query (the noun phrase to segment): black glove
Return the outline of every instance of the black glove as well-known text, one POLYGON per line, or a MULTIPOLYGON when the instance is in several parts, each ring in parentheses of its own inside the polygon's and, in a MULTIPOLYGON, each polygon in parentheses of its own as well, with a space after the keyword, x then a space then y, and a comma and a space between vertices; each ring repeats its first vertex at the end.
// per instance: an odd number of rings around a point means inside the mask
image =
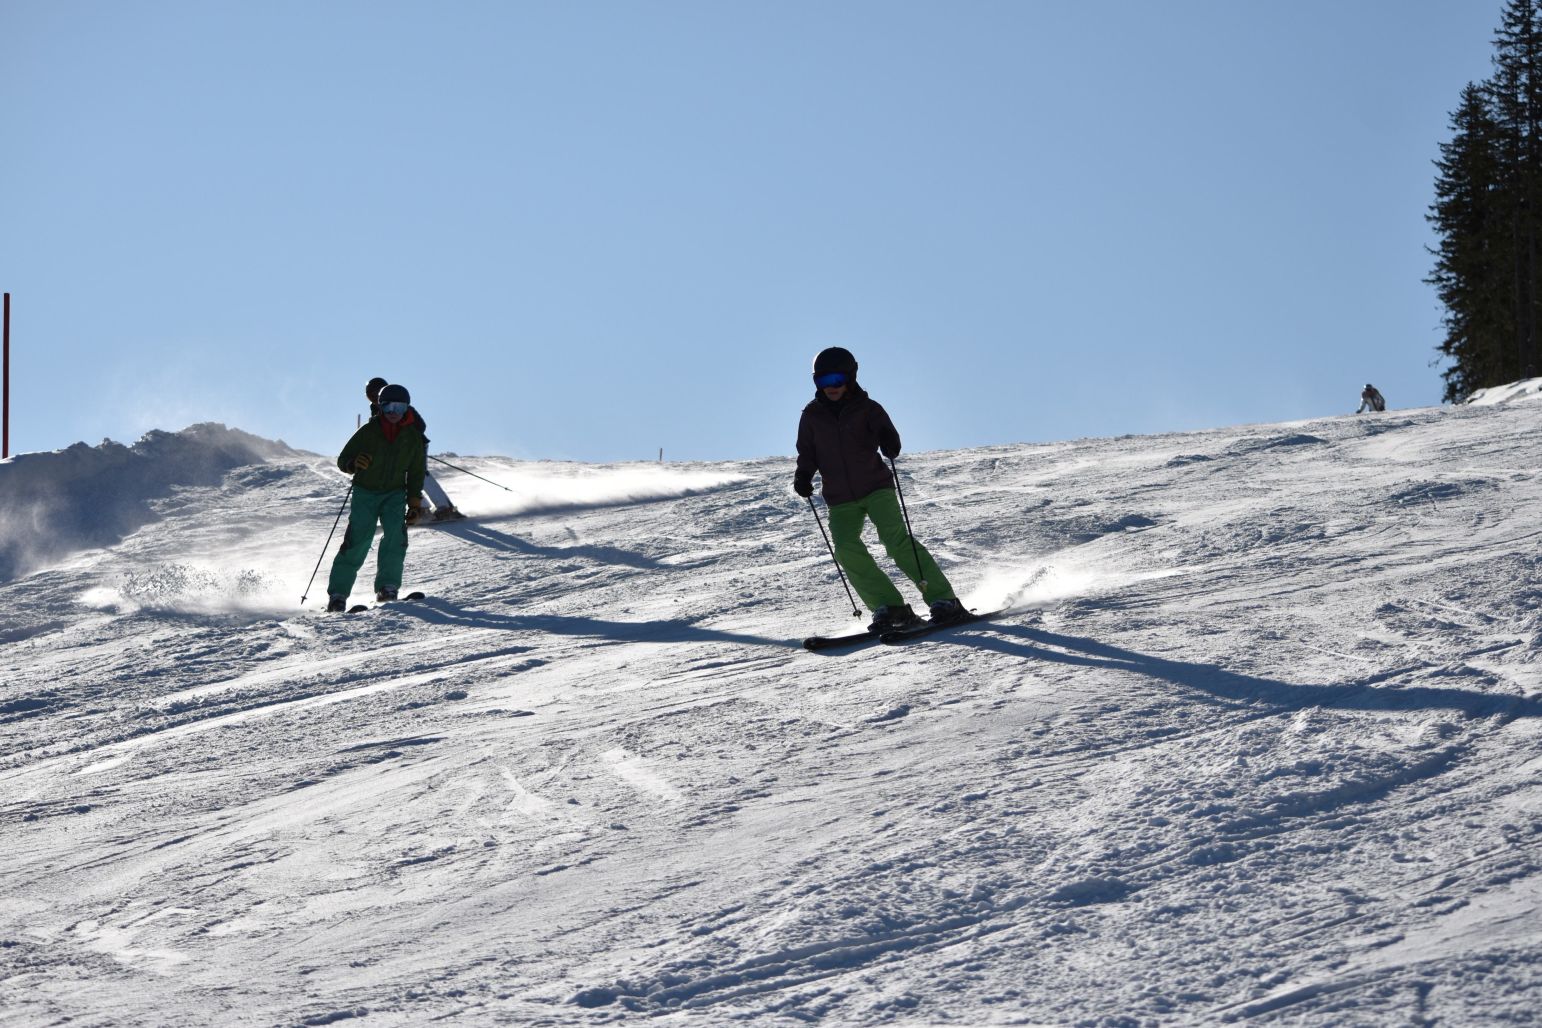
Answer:
POLYGON ((900 449, 897 447, 893 448, 892 453, 890 449, 884 447, 880 447, 880 451, 885 458, 892 460, 898 457, 900 453, 900 449))
POLYGON ((808 498, 812 496, 814 491, 812 477, 795 476, 793 487, 794 491, 801 497, 808 498))

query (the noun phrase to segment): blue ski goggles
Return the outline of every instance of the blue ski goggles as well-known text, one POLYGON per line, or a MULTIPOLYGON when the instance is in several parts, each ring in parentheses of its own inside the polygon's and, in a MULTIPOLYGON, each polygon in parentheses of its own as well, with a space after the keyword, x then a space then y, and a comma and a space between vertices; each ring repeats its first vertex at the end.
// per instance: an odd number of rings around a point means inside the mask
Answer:
POLYGON ((394 401, 387 403, 381 404, 380 408, 383 414, 405 415, 409 407, 408 402, 394 401))
POLYGON ((849 384, 850 376, 843 372, 829 372, 822 374, 817 374, 813 376, 816 386, 821 389, 838 387, 849 384))

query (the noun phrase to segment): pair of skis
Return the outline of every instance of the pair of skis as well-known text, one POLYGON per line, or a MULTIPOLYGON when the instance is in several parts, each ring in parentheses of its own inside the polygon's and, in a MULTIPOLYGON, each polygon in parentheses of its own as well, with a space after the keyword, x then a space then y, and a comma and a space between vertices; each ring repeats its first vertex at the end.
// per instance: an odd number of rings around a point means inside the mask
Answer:
POLYGON ((803 639, 803 646, 812 652, 850 647, 877 640, 890 645, 901 644, 942 630, 991 619, 1004 612, 999 610, 985 613, 970 612, 963 616, 940 622, 925 620, 910 628, 879 631, 872 630, 840 636, 814 636, 803 639))

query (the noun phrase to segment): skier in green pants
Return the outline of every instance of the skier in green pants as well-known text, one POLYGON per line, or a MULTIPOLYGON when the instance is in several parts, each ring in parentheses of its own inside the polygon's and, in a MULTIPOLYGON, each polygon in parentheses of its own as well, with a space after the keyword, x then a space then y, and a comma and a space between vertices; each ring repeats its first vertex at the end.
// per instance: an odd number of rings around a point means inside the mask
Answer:
POLYGON ((866 520, 871 520, 888 555, 923 593, 933 622, 951 621, 968 613, 930 554, 908 534, 891 472, 882 457, 897 458, 901 448, 900 437, 886 411, 856 382, 857 362, 848 350, 835 346, 822 351, 814 361, 815 398, 805 407, 799 424, 794 489, 800 496, 811 497, 815 472, 821 476, 822 494, 830 508, 829 521, 835 556, 864 603, 874 614, 871 630, 884 631, 913 626, 921 621, 887 575, 879 567, 861 539, 866 520))
POLYGON ((426 449, 422 431, 410 407, 410 396, 405 386, 389 384, 379 393, 379 413, 353 435, 338 457, 338 468, 354 477, 349 523, 341 547, 332 565, 328 585, 328 612, 344 611, 355 579, 370 551, 377 522, 383 530, 374 585, 377 601, 396 600, 401 583, 407 546, 406 512, 409 507, 420 512, 426 464, 426 449))

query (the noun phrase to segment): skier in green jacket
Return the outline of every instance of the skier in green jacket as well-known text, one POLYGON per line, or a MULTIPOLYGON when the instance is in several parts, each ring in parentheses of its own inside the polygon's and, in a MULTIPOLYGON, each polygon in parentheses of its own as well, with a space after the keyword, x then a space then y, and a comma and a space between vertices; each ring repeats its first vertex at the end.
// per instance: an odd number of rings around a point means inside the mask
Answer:
MULTIPOLYGON (((452 502, 443 488, 431 472, 425 472, 424 490, 434 507, 432 518, 433 522, 464 520, 465 516, 452 502)), ((384 378, 374 377, 366 383, 365 394, 370 406, 371 418, 380 414, 378 398, 381 390, 389 384, 384 378)), ((425 451, 429 441, 426 435, 426 423, 421 413, 409 406, 409 414, 417 420, 424 437, 425 451)), ((407 523, 409 527, 418 524, 424 510, 420 508, 407 511, 407 523)))
POLYGON ((410 396, 405 386, 389 384, 379 394, 380 413, 355 432, 341 452, 336 465, 354 478, 349 524, 330 573, 328 611, 346 611, 348 597, 372 544, 377 522, 383 530, 374 585, 377 601, 396 600, 401 583, 408 540, 405 518, 409 507, 420 512, 426 464, 426 449, 421 427, 410 407, 410 396))

